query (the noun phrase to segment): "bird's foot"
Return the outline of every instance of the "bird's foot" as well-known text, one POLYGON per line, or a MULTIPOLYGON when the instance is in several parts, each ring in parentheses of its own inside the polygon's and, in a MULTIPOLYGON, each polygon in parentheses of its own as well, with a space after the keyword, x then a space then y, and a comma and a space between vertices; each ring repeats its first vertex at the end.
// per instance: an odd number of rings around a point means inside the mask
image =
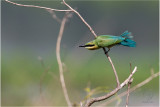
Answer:
POLYGON ((107 53, 111 50, 110 49, 109 47, 107 51, 105 51, 105 54, 109 54, 107 53))

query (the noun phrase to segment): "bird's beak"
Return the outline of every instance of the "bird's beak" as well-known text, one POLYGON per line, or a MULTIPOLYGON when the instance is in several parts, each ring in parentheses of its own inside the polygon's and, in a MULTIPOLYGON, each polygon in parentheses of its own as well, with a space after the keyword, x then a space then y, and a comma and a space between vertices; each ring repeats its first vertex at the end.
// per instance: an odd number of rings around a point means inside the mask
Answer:
POLYGON ((84 45, 80 45, 82 46, 78 46, 81 47, 87 47, 84 45))

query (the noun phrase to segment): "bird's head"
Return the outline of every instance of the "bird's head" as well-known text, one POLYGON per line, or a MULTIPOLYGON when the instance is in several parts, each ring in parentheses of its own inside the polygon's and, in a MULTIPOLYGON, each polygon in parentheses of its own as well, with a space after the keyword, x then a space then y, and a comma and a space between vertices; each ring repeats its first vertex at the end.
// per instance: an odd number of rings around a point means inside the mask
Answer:
POLYGON ((82 46, 78 46, 80 47, 84 47, 89 50, 92 50, 99 49, 99 47, 94 39, 93 41, 91 41, 82 46))

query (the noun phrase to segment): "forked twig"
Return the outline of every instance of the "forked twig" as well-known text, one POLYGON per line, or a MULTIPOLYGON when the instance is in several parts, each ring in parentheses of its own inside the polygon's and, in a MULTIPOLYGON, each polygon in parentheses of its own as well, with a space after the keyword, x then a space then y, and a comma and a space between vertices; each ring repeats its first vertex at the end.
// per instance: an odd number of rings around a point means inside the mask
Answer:
POLYGON ((119 85, 120 86, 114 89, 114 90, 107 94, 106 95, 95 98, 90 99, 85 105, 85 107, 88 107, 92 105, 93 103, 102 101, 106 99, 107 99, 115 94, 122 88, 129 83, 129 82, 133 75, 137 70, 137 67, 135 67, 131 74, 129 76, 124 82, 119 85))
MULTIPOLYGON (((132 88, 130 88, 129 93, 133 92, 134 91, 139 88, 148 83, 153 79, 159 76, 160 76, 160 72, 159 72, 152 74, 152 75, 143 81, 132 88)), ((106 102, 98 106, 105 106, 111 103, 116 100, 117 100, 117 97, 115 97, 106 102)), ((118 95, 121 97, 125 96, 128 92, 126 91, 120 94, 118 95)))

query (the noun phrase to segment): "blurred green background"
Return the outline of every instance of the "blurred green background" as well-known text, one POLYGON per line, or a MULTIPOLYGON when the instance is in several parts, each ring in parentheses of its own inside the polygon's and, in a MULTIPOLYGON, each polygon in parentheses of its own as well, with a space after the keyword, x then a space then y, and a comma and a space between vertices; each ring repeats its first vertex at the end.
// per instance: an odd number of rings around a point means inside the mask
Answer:
MULTIPOLYGON (((59 30, 60 24, 54 20, 46 10, 34 8, 21 7, 10 4, 2 0, 1 5, 2 22, 1 20, 2 30, 2 51, 1 64, 2 70, 1 75, 2 81, 1 94, 2 106, 65 106, 66 104, 61 87, 59 79, 58 64, 57 65, 55 50, 57 37, 59 30), (41 85, 42 92, 40 95, 40 81, 42 80, 41 85), (44 73, 48 67, 49 67, 49 72, 44 73), (40 57, 44 60, 39 61, 40 57)), ((76 9, 93 28, 98 35, 104 34, 119 35, 126 30, 131 31, 137 44, 137 48, 131 48, 120 46, 115 47, 111 49, 110 53, 109 53, 116 68, 121 82, 123 82, 128 76, 130 72, 130 68, 129 63, 132 63, 132 68, 137 65, 138 71, 134 76, 134 80, 132 84, 132 87, 141 82, 151 75, 150 71, 153 67, 154 72, 158 72, 159 68, 158 52, 159 46, 158 42, 159 36, 159 1, 67 1, 71 6, 76 9)), ((97 87, 106 87, 106 91, 111 90, 116 87, 116 81, 111 66, 109 62, 104 54, 102 49, 91 51, 77 47, 95 38, 94 37, 78 17, 74 14, 67 24, 66 24, 61 46, 61 57, 64 64, 64 73, 66 84, 70 98, 73 103, 78 103, 86 97, 87 93, 84 88, 88 87, 93 90, 97 87)), ((129 105, 132 106, 158 106, 159 102, 159 79, 157 78, 130 94, 129 105)), ((14 1, 18 3, 30 4, 60 9, 68 9, 58 1, 39 1, 14 1)), ((62 18, 65 12, 56 12, 56 16, 62 18)), ((125 106, 125 97, 122 96, 120 106, 125 106)), ((109 105, 111 106, 115 106, 117 102, 116 101, 109 105)), ((118 94, 126 90, 126 87, 118 93, 118 94)), ((96 96, 102 95, 106 92, 95 95, 96 96)))

